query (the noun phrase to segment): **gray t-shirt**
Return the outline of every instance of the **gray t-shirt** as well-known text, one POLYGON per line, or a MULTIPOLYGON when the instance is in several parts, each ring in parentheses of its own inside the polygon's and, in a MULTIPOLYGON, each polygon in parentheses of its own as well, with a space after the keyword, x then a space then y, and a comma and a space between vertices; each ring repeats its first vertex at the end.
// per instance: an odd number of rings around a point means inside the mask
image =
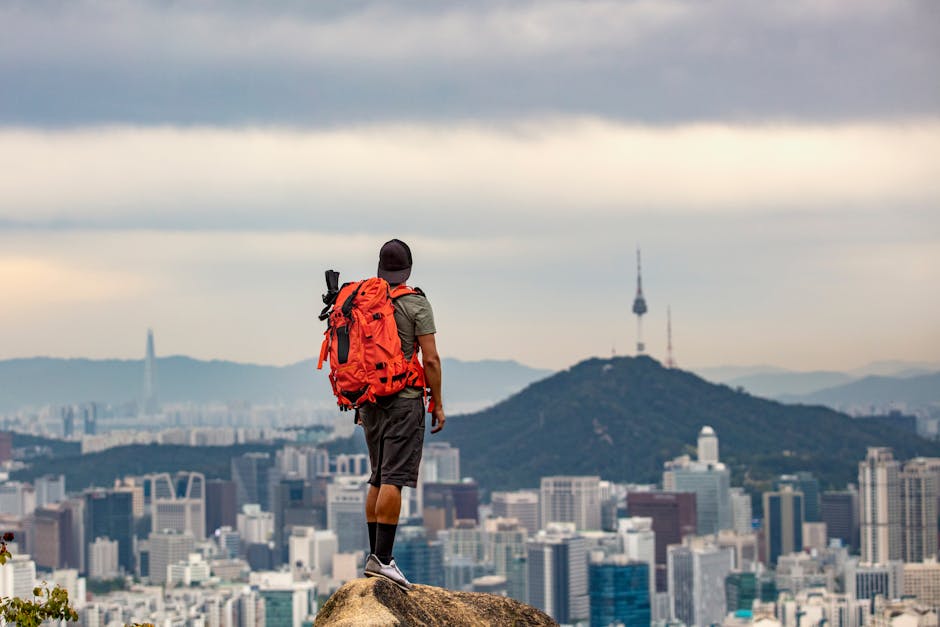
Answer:
MULTIPOLYGON (((394 300, 395 318, 405 359, 410 360, 413 356, 418 336, 436 333, 433 312, 431 306, 426 297, 418 294, 407 294, 394 300)), ((418 388, 407 388, 399 394, 405 398, 415 398, 422 395, 422 391, 418 388)))

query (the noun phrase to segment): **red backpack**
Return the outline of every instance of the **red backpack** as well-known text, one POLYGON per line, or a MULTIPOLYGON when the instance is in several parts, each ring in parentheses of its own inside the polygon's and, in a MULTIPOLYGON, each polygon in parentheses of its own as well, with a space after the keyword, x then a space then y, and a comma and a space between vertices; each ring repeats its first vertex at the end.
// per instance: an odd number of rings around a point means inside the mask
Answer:
POLYGON ((375 401, 377 396, 388 396, 398 393, 407 386, 425 387, 425 380, 416 345, 411 361, 405 359, 394 315, 393 300, 407 294, 421 294, 420 290, 401 285, 391 290, 387 282, 380 278, 371 278, 343 285, 337 294, 331 310, 326 310, 322 316, 328 320, 317 367, 322 370, 323 362, 328 359, 330 366, 329 378, 340 409, 345 411, 375 401))

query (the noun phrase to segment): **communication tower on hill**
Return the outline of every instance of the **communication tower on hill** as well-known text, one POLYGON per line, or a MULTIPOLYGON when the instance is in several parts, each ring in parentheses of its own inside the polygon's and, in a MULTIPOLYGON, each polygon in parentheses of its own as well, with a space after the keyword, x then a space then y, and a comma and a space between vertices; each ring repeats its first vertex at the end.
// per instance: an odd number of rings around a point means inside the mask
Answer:
POLYGON ((641 256, 639 246, 637 249, 637 290, 632 309, 633 313, 637 316, 637 354, 643 354, 645 350, 645 345, 642 339, 642 317, 647 311, 647 305, 642 290, 641 265, 641 256))
POLYGON ((667 352, 666 367, 671 369, 676 367, 676 363, 673 354, 672 334, 671 327, 671 307, 667 305, 667 352))

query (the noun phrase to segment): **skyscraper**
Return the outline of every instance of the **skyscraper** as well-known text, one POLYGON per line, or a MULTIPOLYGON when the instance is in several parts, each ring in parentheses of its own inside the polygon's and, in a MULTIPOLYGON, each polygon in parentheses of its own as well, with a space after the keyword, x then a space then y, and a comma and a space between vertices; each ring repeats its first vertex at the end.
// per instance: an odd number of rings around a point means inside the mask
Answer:
POLYGON ((526 598, 526 529, 520 525, 515 519, 503 518, 489 518, 484 523, 486 534, 486 560, 494 565, 495 574, 505 577, 507 594, 511 598, 525 602, 526 598))
POLYGON ((821 499, 821 517, 827 528, 827 534, 829 538, 836 538, 841 540, 843 544, 853 550, 859 549, 859 511, 858 492, 853 488, 852 490, 840 491, 828 491, 823 493, 821 499))
POLYGON ((314 490, 312 484, 301 478, 281 479, 275 488, 274 497, 274 527, 275 557, 278 564, 286 562, 289 554, 288 539, 291 533, 291 529, 296 526, 315 527, 322 527, 326 519, 326 513, 321 506, 314 502, 314 490))
POLYGON ((628 512, 631 517, 648 517, 652 519, 652 526, 655 536, 655 550, 657 570, 656 577, 656 589, 660 592, 666 591, 667 587, 666 567, 667 563, 667 546, 681 543, 686 536, 695 535, 697 522, 696 507, 696 495, 692 493, 652 492, 630 492, 627 496, 627 504, 628 512))
POLYGON ((193 536, 189 533, 171 529, 152 532, 149 537, 150 549, 149 577, 152 584, 163 584, 167 579, 167 566, 185 560, 194 549, 195 543, 193 536))
MULTIPOLYGON (((338 540, 339 552, 345 553, 368 550, 369 545, 368 528, 366 524, 365 511, 366 494, 369 486, 360 480, 342 477, 328 486, 327 497, 327 506, 328 528, 336 533, 338 540)), ((397 542, 396 543, 396 560, 401 568, 406 572, 398 559, 397 542)))
POLYGON ((99 538, 107 538, 118 542, 118 557, 119 567, 129 574, 134 572, 133 527, 132 494, 128 492, 97 490, 93 490, 85 493, 84 524, 85 537, 84 541, 85 547, 99 538))
POLYGON ((619 555, 609 557, 601 561, 591 563, 589 567, 590 595, 590 627, 606 627, 613 624, 621 624, 625 627, 646 627, 652 623, 651 600, 648 586, 649 576, 649 563, 630 561, 626 556, 619 555))
POLYGON ((143 394, 142 401, 142 415, 153 415, 159 412, 159 404, 157 398, 156 365, 154 345, 154 339, 152 330, 148 329, 147 334, 146 353, 144 367, 143 394))
POLYGON ((600 479, 596 476, 553 476, 541 478, 540 500, 541 508, 541 522, 543 526, 553 522, 573 522, 578 530, 600 530, 601 524, 600 479))
POLYGON ((765 554, 769 563, 775 565, 778 557, 802 550, 803 546, 802 532, 804 519, 803 501, 805 496, 800 492, 796 492, 788 485, 784 485, 780 491, 774 492, 765 492, 763 496, 764 520, 764 532, 765 554))
POLYGON ((938 514, 937 507, 940 476, 925 460, 914 459, 906 462, 900 475, 902 512, 901 518, 903 551, 902 557, 904 562, 920 562, 926 559, 936 559, 938 546, 938 514))
POLYGON ((439 541, 429 539, 423 527, 415 526, 404 526, 398 528, 394 549, 396 562, 412 583, 444 587, 444 553, 443 544, 439 541))
POLYGON ((667 462, 664 474, 664 487, 679 492, 691 492, 696 495, 697 531, 699 535, 716 535, 720 530, 732 528, 730 485, 730 472, 724 464, 691 461, 686 457, 667 462))
POLYGON ((527 603, 543 611, 560 623, 574 623, 588 618, 590 611, 590 599, 588 591, 587 540, 575 533, 574 523, 549 524, 527 543, 527 603))
POLYGON ((902 559, 901 492, 899 463, 894 458, 890 448, 869 447, 866 459, 859 464, 860 527, 862 562, 880 564, 902 559))
POLYGON ((506 518, 515 518, 531 537, 540 529, 539 518, 539 492, 534 490, 521 490, 510 492, 492 492, 492 512, 494 516, 506 518))
POLYGON ((820 498, 819 481, 809 472, 805 471, 801 471, 794 474, 780 475, 774 484, 774 490, 780 490, 782 486, 788 485, 791 486, 794 492, 802 492, 804 501, 804 518, 805 522, 822 522, 820 511, 820 498))
POLYGON ((239 509, 248 504, 259 504, 264 511, 271 511, 272 506, 272 486, 277 483, 279 476, 275 461, 269 453, 247 453, 231 459, 231 475, 236 487, 236 495, 237 505, 239 509))
POLYGON ((78 568, 80 564, 76 562, 77 551, 73 545, 73 540, 71 510, 63 504, 54 503, 35 509, 34 530, 35 538, 33 554, 32 556, 38 567, 53 570, 63 568, 78 568))
POLYGON ((753 532, 752 521, 753 516, 751 496, 740 487, 732 487, 730 490, 730 499, 732 514, 732 526, 734 531, 739 534, 748 534, 753 532))
POLYGON ((709 426, 703 426, 698 436, 697 449, 698 461, 702 462, 715 464, 719 463, 719 445, 717 436, 713 428, 709 426))
POLYGON ((655 598, 656 588, 655 574, 656 566, 656 548, 655 533, 653 529, 653 519, 648 517, 619 518, 617 533, 621 552, 633 562, 640 562, 648 564, 648 585, 649 589, 648 598, 651 602, 655 598))
POLYGON ((235 527, 238 509, 237 504, 235 482, 218 479, 211 479, 206 482, 206 532, 212 534, 215 530, 224 526, 235 527))
POLYGON ((197 542, 206 538, 205 513, 205 477, 201 472, 177 472, 172 476, 168 473, 151 474, 144 477, 144 488, 145 500, 149 495, 152 520, 151 531, 161 531, 169 529, 190 533, 197 542))
POLYGON ((734 558, 732 549, 719 547, 705 543, 687 543, 683 545, 674 545, 669 547, 667 556, 668 568, 669 595, 673 604, 673 617, 692 627, 706 627, 713 624, 721 624, 726 614, 726 600, 725 581, 732 568, 734 558))

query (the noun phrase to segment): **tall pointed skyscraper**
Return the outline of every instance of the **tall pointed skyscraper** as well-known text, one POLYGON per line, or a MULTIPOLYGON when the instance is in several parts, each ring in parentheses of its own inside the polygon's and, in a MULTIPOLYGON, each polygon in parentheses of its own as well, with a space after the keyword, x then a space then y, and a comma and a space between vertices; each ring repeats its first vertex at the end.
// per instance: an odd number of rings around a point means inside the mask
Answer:
POLYGON ((632 309, 633 313, 637 316, 637 354, 642 354, 645 350, 645 345, 642 339, 642 317, 647 311, 647 307, 642 288, 641 265, 641 260, 640 249, 637 247, 637 289, 635 298, 632 309))
POLYGON ((143 394, 141 410, 143 415, 151 415, 157 413, 159 409, 159 405, 157 399, 156 376, 156 368, 153 331, 149 328, 147 334, 146 354, 144 368, 143 394))

